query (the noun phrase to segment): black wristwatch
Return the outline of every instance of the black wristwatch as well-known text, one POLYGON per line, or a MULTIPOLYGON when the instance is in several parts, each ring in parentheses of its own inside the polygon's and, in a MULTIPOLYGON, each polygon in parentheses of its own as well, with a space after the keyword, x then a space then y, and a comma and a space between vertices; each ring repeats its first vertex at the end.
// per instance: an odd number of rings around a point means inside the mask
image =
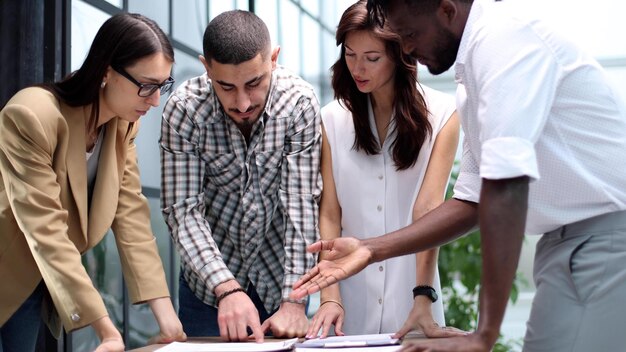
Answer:
POLYGON ((433 287, 425 285, 418 285, 420 286, 416 286, 413 290, 413 296, 414 298, 421 295, 427 296, 432 302, 436 302, 438 298, 436 291, 433 287))

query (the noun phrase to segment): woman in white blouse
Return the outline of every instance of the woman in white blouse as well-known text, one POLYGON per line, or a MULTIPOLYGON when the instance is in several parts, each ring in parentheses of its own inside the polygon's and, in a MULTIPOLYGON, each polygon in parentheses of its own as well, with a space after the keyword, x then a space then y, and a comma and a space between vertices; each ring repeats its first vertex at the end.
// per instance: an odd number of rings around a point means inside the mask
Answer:
MULTIPOLYGON (((453 98, 418 84, 416 67, 408 55, 402 53, 399 36, 384 27, 378 26, 369 19, 365 1, 358 1, 344 12, 337 29, 336 40, 341 47, 341 55, 332 68, 332 83, 336 99, 322 109, 324 132, 322 152, 322 174, 324 185, 320 209, 320 231, 322 239, 332 239, 340 236, 373 237, 404 227, 443 202, 446 188, 458 143, 459 129, 453 98)), ((320 307, 310 325, 307 337, 326 336, 334 323, 336 335, 350 334, 397 333, 400 337, 417 328, 432 337, 452 336, 463 333, 453 328, 444 329, 443 303, 430 292, 440 293, 437 265, 438 249, 387 260, 370 266, 352 277, 321 291, 320 307), (417 286, 430 288, 416 290, 415 299, 412 289, 417 286)))

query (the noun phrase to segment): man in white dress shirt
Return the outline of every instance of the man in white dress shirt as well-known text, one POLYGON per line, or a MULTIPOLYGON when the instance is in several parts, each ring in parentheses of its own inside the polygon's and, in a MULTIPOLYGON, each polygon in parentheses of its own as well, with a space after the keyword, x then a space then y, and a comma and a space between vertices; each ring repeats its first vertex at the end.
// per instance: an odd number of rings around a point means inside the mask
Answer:
POLYGON ((311 250, 332 250, 329 256, 296 284, 295 298, 353 274, 369 263, 439 245, 458 237, 480 224, 483 257, 479 323, 477 331, 464 337, 426 341, 412 346, 410 350, 465 351, 488 351, 497 339, 518 262, 524 234, 544 234, 537 246, 533 279, 537 288, 525 337, 524 351, 623 351, 626 345, 626 307, 623 303, 626 296, 626 174, 618 165, 626 165, 626 106, 598 63, 589 55, 541 21, 523 15, 523 11, 513 11, 506 2, 459 0, 368 0, 373 17, 385 13, 390 24, 403 38, 404 49, 436 75, 454 66, 458 85, 457 104, 465 137, 462 164, 453 198, 408 227, 378 238, 361 241, 344 238, 312 245, 311 250))

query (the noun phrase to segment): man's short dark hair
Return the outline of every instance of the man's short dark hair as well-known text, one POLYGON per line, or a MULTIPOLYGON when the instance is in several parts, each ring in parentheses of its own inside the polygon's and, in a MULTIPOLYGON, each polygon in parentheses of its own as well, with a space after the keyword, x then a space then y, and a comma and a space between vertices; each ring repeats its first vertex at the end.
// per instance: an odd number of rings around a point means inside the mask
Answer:
POLYGON ((220 14, 211 21, 204 32, 203 43, 203 54, 209 65, 212 59, 222 64, 238 64, 252 59, 260 53, 264 56, 269 54, 270 44, 270 38, 268 29, 264 22, 252 12, 240 10, 232 10, 220 14))

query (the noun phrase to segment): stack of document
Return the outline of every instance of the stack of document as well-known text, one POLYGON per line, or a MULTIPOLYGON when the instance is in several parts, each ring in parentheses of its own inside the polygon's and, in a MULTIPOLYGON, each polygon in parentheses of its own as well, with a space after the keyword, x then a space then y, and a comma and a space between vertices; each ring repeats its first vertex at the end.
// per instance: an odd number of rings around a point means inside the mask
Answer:
POLYGON ((205 343, 185 343, 175 342, 168 345, 157 350, 157 352, 273 352, 284 351, 309 352, 321 351, 348 352, 395 352, 401 350, 401 340, 396 338, 392 338, 392 334, 374 334, 366 335, 336 336, 306 340, 300 344, 296 338, 282 341, 258 343, 254 342, 205 343))
POLYGON ((262 343, 250 342, 239 342, 217 343, 183 343, 177 342, 171 343, 164 347, 157 350, 157 352, 265 352, 288 351, 293 350, 294 346, 298 339, 293 339, 275 342, 266 342, 262 343))
POLYGON ((302 343, 297 343, 295 350, 298 352, 310 352, 334 349, 338 352, 375 352, 395 352, 401 349, 401 343, 400 339, 392 338, 392 334, 373 334, 369 335, 336 336, 306 340, 302 343))

